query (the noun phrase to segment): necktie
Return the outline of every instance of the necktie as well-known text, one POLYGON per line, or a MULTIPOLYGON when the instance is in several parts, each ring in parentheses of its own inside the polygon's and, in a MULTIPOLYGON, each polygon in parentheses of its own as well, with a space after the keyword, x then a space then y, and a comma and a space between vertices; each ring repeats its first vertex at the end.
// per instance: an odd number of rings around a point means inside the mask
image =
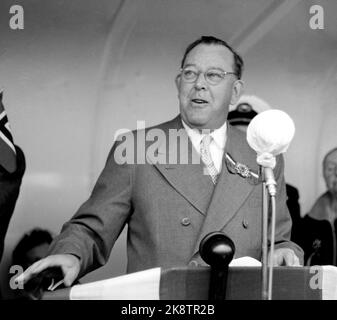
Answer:
POLYGON ((206 167, 207 173, 211 178, 214 185, 217 183, 218 173, 218 172, 215 166, 210 153, 210 144, 212 140, 213 139, 211 135, 207 134, 202 139, 200 145, 200 151, 201 159, 204 163, 206 167))

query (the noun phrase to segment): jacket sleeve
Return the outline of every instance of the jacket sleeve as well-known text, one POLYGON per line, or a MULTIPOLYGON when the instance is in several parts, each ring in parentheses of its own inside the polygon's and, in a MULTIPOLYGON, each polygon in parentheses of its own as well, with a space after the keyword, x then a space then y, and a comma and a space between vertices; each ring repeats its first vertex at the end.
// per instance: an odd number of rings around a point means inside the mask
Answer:
POLYGON ((110 152, 104 168, 100 175, 88 200, 82 205, 74 216, 68 222, 64 224, 60 234, 54 240, 49 249, 49 254, 72 254, 78 257, 81 263, 81 268, 79 277, 105 264, 107 261, 114 243, 123 229, 129 216, 132 212, 131 196, 133 171, 133 165, 127 164, 120 164, 121 160, 116 158, 118 154, 115 149, 122 143, 116 142, 113 146, 110 152))
MULTIPOLYGON (((290 240, 291 234, 292 222, 290 214, 288 209, 286 205, 286 189, 284 175, 284 160, 282 154, 276 158, 277 165, 274 171, 276 183, 277 183, 276 204, 276 215, 275 238, 275 249, 284 247, 293 249, 295 253, 299 259, 302 265, 304 260, 304 255, 303 251, 300 246, 290 240)), ((269 206, 270 213, 271 215, 271 203, 269 206)))
POLYGON ((16 202, 19 195, 20 188, 22 180, 25 170, 26 166, 25 157, 23 151, 17 146, 15 146, 17 155, 17 169, 15 172, 11 173, 6 172, 4 169, 0 168, 0 261, 2 256, 4 247, 4 242, 9 223, 14 211, 16 202))

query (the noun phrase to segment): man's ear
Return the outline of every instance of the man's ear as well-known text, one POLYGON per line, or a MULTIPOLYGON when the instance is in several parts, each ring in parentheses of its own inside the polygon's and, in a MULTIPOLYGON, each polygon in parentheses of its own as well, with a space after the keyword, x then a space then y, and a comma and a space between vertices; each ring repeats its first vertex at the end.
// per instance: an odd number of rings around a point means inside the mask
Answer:
POLYGON ((232 95, 230 104, 233 105, 235 105, 239 99, 243 92, 244 88, 244 82, 241 80, 236 80, 233 84, 232 91, 232 95))
POLYGON ((181 76, 179 73, 175 78, 175 83, 178 90, 179 90, 181 78, 181 76))

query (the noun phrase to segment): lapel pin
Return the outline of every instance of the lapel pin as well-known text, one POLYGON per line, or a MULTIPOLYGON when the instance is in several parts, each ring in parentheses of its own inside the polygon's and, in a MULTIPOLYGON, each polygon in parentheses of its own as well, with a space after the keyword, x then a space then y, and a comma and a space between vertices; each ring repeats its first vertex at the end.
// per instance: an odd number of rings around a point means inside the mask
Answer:
POLYGON ((249 183, 254 184, 258 184, 260 179, 259 175, 250 170, 250 168, 244 164, 237 162, 227 153, 225 155, 225 160, 227 168, 230 173, 237 174, 248 181, 249 183))

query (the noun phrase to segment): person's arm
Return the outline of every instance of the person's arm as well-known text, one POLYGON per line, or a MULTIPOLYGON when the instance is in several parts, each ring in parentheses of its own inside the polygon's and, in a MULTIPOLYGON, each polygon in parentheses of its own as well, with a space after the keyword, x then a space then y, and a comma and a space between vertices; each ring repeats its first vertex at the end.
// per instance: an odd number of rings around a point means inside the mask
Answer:
POLYGON ((26 165, 24 154, 22 150, 16 145, 17 161, 17 168, 15 172, 9 173, 4 169, 0 165, 0 262, 4 247, 4 242, 8 228, 10 220, 13 214, 19 193, 23 175, 25 171, 26 165))
POLYGON ((90 197, 79 209, 70 221, 64 224, 60 235, 56 237, 50 247, 49 252, 50 255, 59 254, 71 254, 77 257, 80 261, 81 266, 79 276, 83 275, 103 265, 107 262, 111 250, 132 211, 131 198, 131 194, 133 174, 133 166, 128 164, 118 164, 115 160, 115 149, 119 143, 117 141, 112 148, 107 159, 105 167, 102 172, 97 181, 90 197))
POLYGON ((79 209, 75 215, 67 222, 63 226, 61 232, 53 241, 45 258, 38 261, 31 266, 21 275, 17 277, 16 281, 25 283, 35 275, 51 267, 60 267, 63 272, 65 285, 69 286, 77 279, 89 272, 103 265, 107 262, 111 250, 115 242, 133 211, 131 200, 131 196, 134 172, 134 165, 126 164, 122 164, 114 158, 120 154, 115 152, 121 142, 117 140, 114 144, 110 152, 104 168, 97 181, 90 197, 79 209))
MULTIPOLYGON (((294 242, 290 241, 291 233, 292 221, 288 209, 286 205, 286 191, 284 175, 284 160, 282 154, 276 158, 277 164, 274 170, 275 179, 277 183, 276 204, 276 214, 275 237, 274 265, 303 265, 303 250, 294 242)), ((271 206, 269 209, 271 210, 271 206)))
POLYGON ((107 262, 111 250, 115 242, 122 230, 129 216, 132 212, 131 196, 134 165, 125 164, 118 164, 115 159, 115 151, 120 142, 115 142, 109 154, 106 164, 95 185, 91 195, 87 201, 82 205, 74 216, 67 222, 63 226, 61 232, 53 241, 45 258, 38 261, 28 268, 22 275, 17 278, 17 281, 25 283, 35 275, 50 267, 59 267, 63 270, 65 285, 69 286, 77 279, 89 272, 103 265, 107 262))

